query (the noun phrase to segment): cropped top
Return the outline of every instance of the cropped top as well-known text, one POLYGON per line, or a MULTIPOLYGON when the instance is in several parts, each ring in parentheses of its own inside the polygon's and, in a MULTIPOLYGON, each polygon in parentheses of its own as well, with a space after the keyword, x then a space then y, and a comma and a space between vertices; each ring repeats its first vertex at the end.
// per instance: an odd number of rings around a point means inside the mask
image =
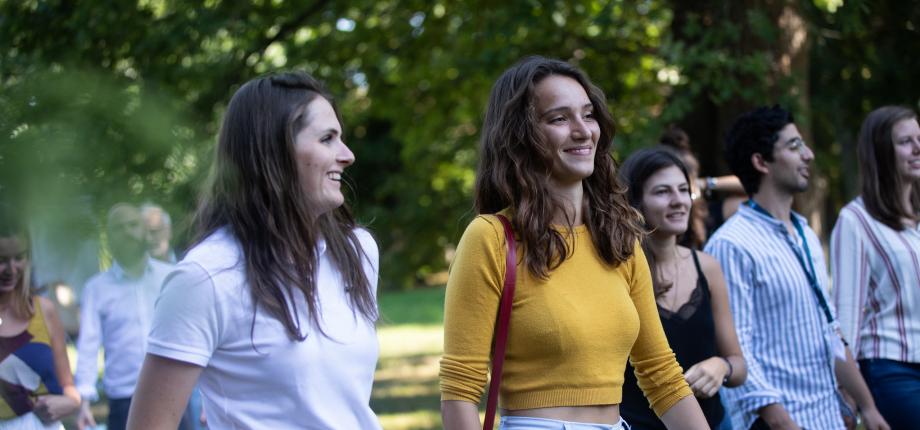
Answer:
MULTIPOLYGON (((692 394, 663 332, 653 294, 648 264, 637 241, 630 260, 616 266, 608 265, 597 252, 586 226, 576 226, 568 244, 572 254, 545 279, 535 277, 519 259, 500 397, 500 407, 513 410, 548 407, 620 404, 626 362, 628 356, 637 370, 639 384, 656 412, 661 415, 679 400, 692 394)), ((478 404, 487 379, 495 320, 504 280, 506 245, 502 224, 495 216, 487 215, 473 219, 461 238, 450 273, 445 300, 445 318, 444 355, 440 363, 441 400, 463 400, 478 404)))

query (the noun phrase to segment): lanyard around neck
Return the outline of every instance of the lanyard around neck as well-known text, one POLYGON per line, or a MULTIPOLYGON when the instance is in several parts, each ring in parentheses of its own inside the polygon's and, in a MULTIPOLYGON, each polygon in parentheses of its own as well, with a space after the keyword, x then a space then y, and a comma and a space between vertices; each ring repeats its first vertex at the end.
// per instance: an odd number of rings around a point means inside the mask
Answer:
MULTIPOLYGON (((810 251, 809 245, 802 226, 795 216, 790 215, 790 219, 802 242, 805 255, 803 256, 795 246, 790 242, 789 245, 801 267, 809 281, 810 286, 818 301, 828 323, 833 323, 833 318, 823 295, 818 284, 817 277, 810 251)), ((772 219, 777 219, 751 198, 746 203, 746 205, 758 212, 772 219)))

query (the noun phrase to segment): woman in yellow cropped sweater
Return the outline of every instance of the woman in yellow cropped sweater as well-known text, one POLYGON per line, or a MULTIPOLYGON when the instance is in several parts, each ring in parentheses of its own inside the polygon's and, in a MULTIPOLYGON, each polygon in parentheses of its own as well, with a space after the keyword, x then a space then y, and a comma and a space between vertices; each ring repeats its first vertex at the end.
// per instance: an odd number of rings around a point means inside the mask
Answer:
POLYGON ((627 429, 618 412, 627 356, 632 360, 643 392, 668 429, 709 429, 666 340, 657 313, 648 265, 638 244, 643 229, 637 213, 629 207, 609 151, 615 129, 602 92, 578 69, 564 62, 530 56, 506 71, 494 85, 483 125, 475 201, 478 217, 471 222, 459 243, 448 283, 445 310, 445 350, 440 369, 444 429, 480 429, 477 406, 487 380, 494 327, 505 271, 506 246, 502 225, 493 214, 500 213, 510 218, 518 244, 517 281, 500 393, 501 429, 627 429))

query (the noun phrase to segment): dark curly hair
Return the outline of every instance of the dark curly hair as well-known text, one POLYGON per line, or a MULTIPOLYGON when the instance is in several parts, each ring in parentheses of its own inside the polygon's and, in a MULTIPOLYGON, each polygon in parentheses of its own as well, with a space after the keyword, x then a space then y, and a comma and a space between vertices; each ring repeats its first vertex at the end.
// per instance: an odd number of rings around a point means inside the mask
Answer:
POLYGON ((592 175, 583 180, 585 203, 585 222, 598 253, 606 263, 615 266, 629 259, 633 254, 635 243, 644 235, 640 215, 628 204, 625 187, 616 175, 616 165, 610 153, 615 128, 603 92, 591 83, 587 75, 575 66, 562 61, 533 56, 525 58, 504 72, 493 86, 483 124, 480 145, 480 159, 475 188, 475 209, 480 214, 492 214, 509 207, 513 210, 512 226, 525 246, 524 262, 532 274, 543 278, 572 254, 562 233, 550 226, 553 213, 563 205, 548 189, 552 166, 552 151, 538 130, 533 106, 534 90, 538 83, 550 76, 564 76, 574 79, 584 88, 592 104, 600 129, 592 175))
POLYGON ((752 195, 758 191, 762 174, 755 169, 751 162, 752 155, 759 152, 766 161, 773 161, 773 149, 779 133, 786 125, 795 122, 792 113, 777 105, 771 107, 763 106, 739 116, 729 130, 725 138, 726 150, 726 160, 731 170, 740 180, 747 194, 752 195))

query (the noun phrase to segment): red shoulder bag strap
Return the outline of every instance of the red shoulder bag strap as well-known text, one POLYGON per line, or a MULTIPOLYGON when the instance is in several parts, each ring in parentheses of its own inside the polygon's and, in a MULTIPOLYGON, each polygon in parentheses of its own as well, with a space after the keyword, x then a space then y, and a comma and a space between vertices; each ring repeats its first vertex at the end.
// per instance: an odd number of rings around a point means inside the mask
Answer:
POLYGON ((515 241, 511 224, 507 218, 501 215, 496 215, 503 225, 508 248, 506 256, 506 268, 503 287, 496 324, 494 339, 494 347, 492 360, 491 377, 486 410, 483 425, 483 430, 492 430, 493 428, 500 385, 507 338, 516 281, 516 254, 515 241))

